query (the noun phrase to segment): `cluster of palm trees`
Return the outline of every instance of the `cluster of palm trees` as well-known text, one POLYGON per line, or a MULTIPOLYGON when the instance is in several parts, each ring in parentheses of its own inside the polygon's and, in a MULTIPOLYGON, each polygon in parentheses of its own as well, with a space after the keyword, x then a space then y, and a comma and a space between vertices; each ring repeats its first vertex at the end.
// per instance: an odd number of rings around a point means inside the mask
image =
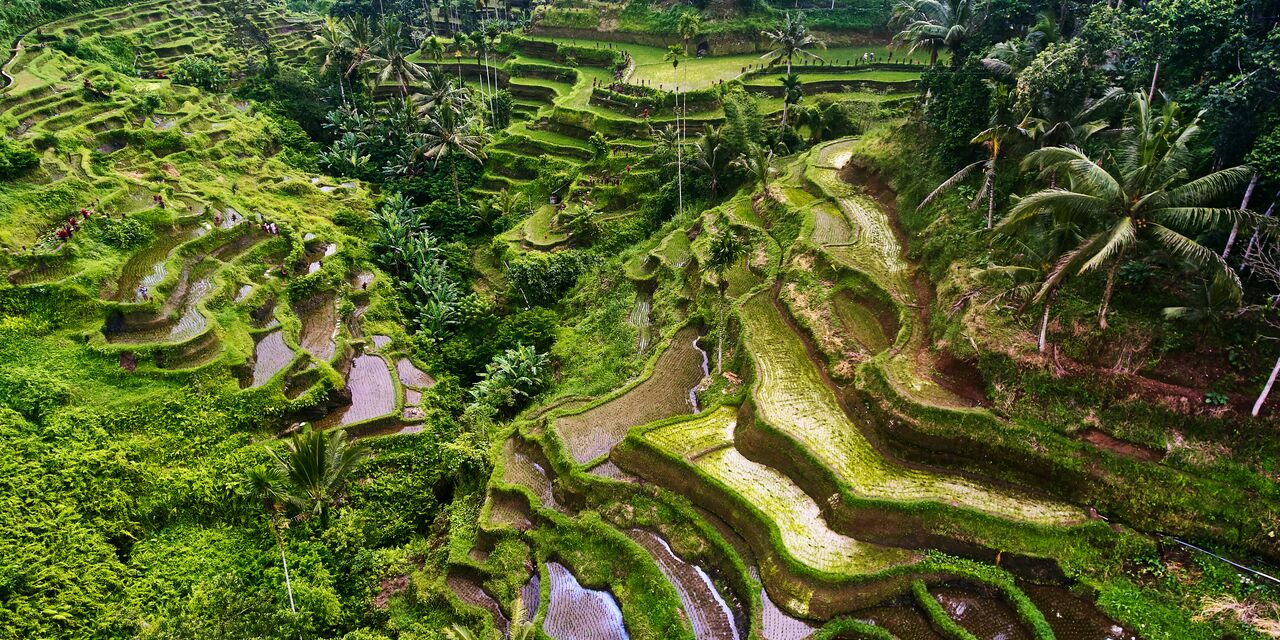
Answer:
POLYGON ((986 176, 974 202, 988 201, 988 226, 1017 245, 1024 264, 989 267, 974 274, 976 281, 993 285, 1001 299, 1016 298, 1024 305, 1041 305, 1038 348, 1045 352, 1050 306, 1056 295, 1071 278, 1098 271, 1106 274, 1098 314, 1099 327, 1106 329, 1108 309, 1123 262, 1154 251, 1208 277, 1211 289, 1222 299, 1239 302, 1243 293, 1238 275, 1218 252, 1202 245, 1196 238, 1205 231, 1223 228, 1252 217, 1246 210, 1215 205, 1246 182, 1253 171, 1247 167, 1226 168, 1195 179, 1189 175, 1193 151, 1189 145, 1199 131, 1197 118, 1186 118, 1174 101, 1154 109, 1146 93, 1127 95, 1115 89, 1057 121, 1029 115, 1016 125, 994 125, 973 140, 989 148, 988 158, 962 168, 920 204, 925 208, 942 192, 957 185, 974 169, 982 167, 986 176), (995 171, 1002 151, 1022 151, 1021 169, 1038 172, 1048 186, 1019 198, 1004 218, 993 224, 995 171), (1129 106, 1121 128, 1110 129, 1105 110, 1127 99, 1129 106), (1090 139, 1099 134, 1114 136, 1115 142, 1090 153, 1085 150, 1090 139))
MULTIPOLYGON (((404 97, 410 96, 410 86, 426 81, 430 73, 427 67, 414 61, 415 47, 406 25, 392 17, 375 22, 360 14, 343 19, 329 17, 317 36, 321 72, 335 72, 343 104, 348 103, 347 86, 365 90, 379 86, 394 85, 404 97)), ((500 128, 494 101, 499 90, 498 77, 489 63, 490 54, 503 34, 503 24, 495 20, 480 22, 479 29, 470 34, 458 32, 449 43, 433 35, 422 42, 421 52, 440 67, 450 46, 458 63, 458 86, 464 85, 460 58, 473 53, 481 70, 483 100, 487 107, 487 119, 493 128, 500 128)))
POLYGON ((890 25, 900 30, 893 38, 895 46, 906 46, 910 54, 920 50, 929 52, 931 66, 936 64, 940 51, 950 51, 952 66, 961 64, 963 47, 986 19, 986 4, 978 0, 897 0, 891 10, 890 25))

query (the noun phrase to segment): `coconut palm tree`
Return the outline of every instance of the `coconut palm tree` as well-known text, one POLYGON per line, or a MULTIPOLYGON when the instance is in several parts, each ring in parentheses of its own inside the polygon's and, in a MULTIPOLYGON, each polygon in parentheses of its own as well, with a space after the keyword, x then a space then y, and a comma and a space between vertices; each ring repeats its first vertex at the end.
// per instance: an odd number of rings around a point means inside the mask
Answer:
POLYGON ((1114 289, 1116 271, 1125 256, 1150 245, 1207 270, 1234 299, 1239 301, 1241 288, 1237 275, 1217 253, 1203 246, 1187 235, 1249 216, 1242 210, 1209 206, 1214 201, 1238 187, 1252 172, 1248 167, 1227 168, 1197 179, 1189 179, 1186 168, 1191 164, 1189 142, 1200 131, 1196 120, 1186 124, 1179 123, 1177 104, 1168 102, 1160 114, 1154 113, 1145 95, 1135 93, 1119 146, 1101 160, 1092 160, 1077 147, 1057 146, 1034 150, 1024 159, 1023 167, 1063 171, 1068 177, 1068 187, 1045 189, 1021 198, 999 226, 1003 232, 1015 233, 1032 223, 1048 217, 1057 227, 1074 226, 1088 234, 1073 248, 1063 254, 1045 279, 1036 297, 1041 297, 1060 286, 1066 278, 1106 267, 1106 284, 1099 310, 1099 326, 1105 329, 1107 309, 1114 289))
MULTIPOLYGON (((317 51, 321 58, 320 72, 325 73, 332 69, 345 67, 353 52, 349 47, 350 41, 345 31, 343 23, 334 17, 327 17, 315 39, 319 45, 317 51)), ((341 98, 344 105, 347 103, 343 73, 337 73, 341 98)))
POLYGON ((708 126, 703 136, 694 146, 694 156, 691 164, 692 168, 708 177, 711 193, 713 200, 718 194, 719 181, 730 162, 730 153, 725 145, 723 136, 719 129, 714 126, 708 126))
POLYGON ((276 485, 276 495, 303 514, 318 517, 322 529, 328 527, 331 506, 339 499, 352 467, 366 454, 362 444, 348 440, 345 431, 338 429, 322 432, 308 426, 285 443, 285 450, 283 454, 270 447, 267 448, 274 462, 281 481, 276 485))
POLYGON ((446 50, 445 44, 440 38, 433 34, 423 43, 422 51, 433 61, 438 65, 442 63, 446 50))
POLYGON ((746 253, 747 246, 737 235, 726 217, 722 215, 716 219, 716 230, 710 241, 707 267, 716 275, 718 287, 719 299, 717 338, 717 373, 722 372, 724 335, 725 331, 724 309, 726 305, 728 284, 726 274, 746 253))
MULTIPOLYGON (((762 35, 770 39, 771 50, 761 57, 771 59, 771 64, 775 64, 780 60, 786 60, 786 75, 792 75, 792 59, 797 56, 821 60, 821 58, 808 50, 812 48, 826 46, 817 38, 811 34, 803 22, 801 14, 794 15, 789 12, 784 15, 784 21, 775 29, 762 31, 762 35)), ((784 101, 783 122, 787 122, 788 106, 784 101)))
POLYGON ((973 138, 970 144, 981 144, 988 150, 988 157, 961 168, 926 197, 917 207, 917 211, 923 210, 940 194, 961 183, 973 170, 982 167, 984 171, 982 186, 970 204, 970 210, 976 209, 979 203, 986 199, 988 204, 986 219, 986 228, 991 229, 993 225, 995 196, 995 185, 996 173, 1000 155, 1003 149, 1019 141, 1028 140, 1034 136, 1029 113, 1019 124, 994 124, 973 138))
POLYGON ((374 55, 379 43, 371 23, 364 15, 356 15, 345 19, 344 31, 346 45, 350 52, 350 63, 344 73, 348 77, 365 66, 374 55))
POLYGON ((280 488, 284 483, 284 478, 277 467, 264 465, 259 465, 246 470, 245 483, 253 496, 260 501, 265 511, 268 527, 281 556, 287 591, 292 612, 297 613, 285 551, 283 536, 280 531, 281 506, 282 498, 280 488))
POLYGON ((789 106, 798 104, 803 95, 803 85, 798 74, 790 73, 781 78, 780 81, 783 87, 783 93, 784 105, 782 125, 785 127, 788 123, 787 116, 789 106))
POLYGON ((498 90, 498 81, 496 69, 489 67, 489 51, 495 46, 502 33, 501 27, 497 20, 489 20, 482 23, 480 34, 485 53, 485 62, 486 76, 491 87, 487 87, 489 111, 491 115, 493 128, 497 130, 497 114, 495 109, 494 100, 498 90))
POLYGON ((675 110, 675 122, 679 139, 676 144, 678 189, 678 211, 682 216, 683 210, 683 189, 682 170, 683 166, 682 145, 678 142, 683 139, 683 128, 681 120, 680 97, 680 89, 678 69, 681 60, 684 56, 684 52, 679 45, 670 45, 664 59, 671 62, 673 67, 675 110))
POLYGON ((433 109, 428 120, 423 144, 418 149, 418 154, 434 160, 433 166, 438 167, 440 160, 446 157, 450 160, 456 205, 461 206, 460 189, 457 170, 459 155, 480 162, 486 157, 483 148, 487 141, 487 136, 483 130, 483 125, 469 121, 457 110, 447 107, 433 109))
POLYGON ((439 71, 429 71, 421 88, 421 94, 418 99, 419 115, 426 116, 437 107, 446 107, 460 111, 467 100, 466 91, 461 88, 443 73, 439 71))
POLYGON ((753 145, 734 161, 733 165, 745 171, 760 187, 760 193, 765 193, 769 188, 770 168, 773 154, 771 150, 759 145, 753 145))
POLYGON ((697 36, 701 28, 701 19, 700 14, 695 11, 688 11, 681 14, 677 23, 677 32, 681 39, 684 46, 684 51, 686 55, 690 55, 689 46, 690 42, 697 36))
POLYGON ((896 46, 908 45, 910 54, 921 48, 930 52, 930 65, 936 65, 938 54, 944 48, 951 52, 953 66, 959 66, 962 60, 961 49, 971 33, 975 31, 985 19, 985 15, 980 12, 976 0, 898 0, 891 12, 890 25, 901 30, 892 38, 896 46))
POLYGON ((377 78, 381 84, 392 80, 400 89, 401 95, 407 97, 409 85, 412 81, 425 79, 427 72, 423 67, 409 60, 405 52, 407 43, 403 25, 397 21, 388 19, 384 25, 378 51, 368 59, 368 64, 378 69, 377 78))

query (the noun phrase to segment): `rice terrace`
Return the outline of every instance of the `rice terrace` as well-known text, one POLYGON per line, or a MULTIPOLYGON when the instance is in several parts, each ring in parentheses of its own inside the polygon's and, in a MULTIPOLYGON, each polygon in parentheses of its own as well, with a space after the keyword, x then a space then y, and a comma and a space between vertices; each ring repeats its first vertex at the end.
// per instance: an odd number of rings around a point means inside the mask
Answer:
POLYGON ((1280 637, 1280 24, 1274 0, 732 0, 6 0, 0 4, 0 587, 0 639, 477 640, 1257 640, 1280 637))

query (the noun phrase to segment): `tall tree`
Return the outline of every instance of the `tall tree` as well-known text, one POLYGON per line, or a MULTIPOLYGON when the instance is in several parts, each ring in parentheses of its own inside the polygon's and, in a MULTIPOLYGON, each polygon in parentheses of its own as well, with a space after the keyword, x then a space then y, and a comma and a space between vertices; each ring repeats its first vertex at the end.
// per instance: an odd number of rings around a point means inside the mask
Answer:
POLYGON ((426 78, 427 72, 423 67, 408 59, 406 52, 408 42, 403 24, 393 19, 385 21, 378 51, 368 59, 368 63, 378 69, 377 76, 379 83, 393 81, 399 88, 402 96, 409 96, 409 83, 426 78))
POLYGON ((921 48, 930 52, 930 65, 936 65, 939 52, 945 48, 951 52, 953 67, 959 67, 962 60, 962 46, 985 19, 977 4, 977 0, 898 0, 891 10, 890 26, 900 30, 893 38, 894 45, 908 45, 910 54, 921 48))
POLYGON ((981 187, 970 204, 970 210, 975 209, 983 200, 987 200, 986 228, 991 229, 993 225, 995 202, 995 183, 1000 155, 1004 147, 1031 138, 1033 134, 1029 114, 1018 124, 994 124, 971 139, 971 144, 981 144, 987 149, 988 157, 961 168, 926 197, 917 208, 918 212, 928 206, 937 196, 959 184, 974 170, 980 167, 983 169, 983 179, 981 187))
POLYGON ((317 51, 321 59, 320 71, 325 74, 332 69, 337 70, 337 77, 343 104, 347 102, 345 87, 345 70, 353 53, 349 47, 350 41, 346 33, 342 22, 335 17, 327 17, 320 31, 315 37, 318 44, 317 51))
POLYGON ((678 138, 676 146, 677 160, 678 204, 678 213, 683 215, 683 158, 682 154, 683 126, 681 118, 680 97, 680 88, 678 70, 679 64, 684 56, 684 52, 679 45, 671 45, 663 59, 672 63, 673 69, 675 107, 675 121, 678 138))
POLYGON ((694 155, 692 163, 692 167, 697 171, 708 177, 711 194, 713 199, 717 196, 720 180, 730 163, 730 153, 725 144, 721 131, 716 126, 708 126, 706 131, 694 146, 694 155))
POLYGON ((727 217, 720 215, 716 221, 716 230, 710 241, 709 247, 708 268, 716 274, 719 299, 717 338, 717 360, 716 373, 723 371, 723 348, 725 328, 725 312, 728 284, 726 277, 727 271, 740 261, 745 254, 747 247, 733 229, 727 217))
POLYGON ((689 48, 690 43, 698 34, 701 29, 701 17, 699 13, 695 11, 687 11, 680 15, 677 24, 677 32, 681 39, 684 46, 684 51, 686 55, 691 55, 689 48))
POLYGON ((1057 146, 1038 149, 1024 158, 1023 168, 1061 169, 1068 177, 1068 187, 1044 189, 1021 198, 999 226, 1008 233, 1047 216, 1059 227, 1072 225, 1084 231, 1086 237, 1058 260, 1037 294, 1040 298, 1059 287, 1066 278, 1105 267, 1106 284, 1099 310, 1099 326, 1105 329, 1107 308, 1114 289, 1116 271, 1126 255, 1146 247, 1157 248, 1206 269, 1238 300, 1240 296, 1240 280, 1219 254, 1197 243, 1190 234, 1247 216, 1245 211, 1211 206, 1213 202, 1237 188, 1252 172, 1247 166, 1226 169, 1192 180, 1187 175, 1191 152, 1188 143, 1199 131, 1198 123, 1180 124, 1177 105, 1170 102, 1157 116, 1144 95, 1136 92, 1120 144, 1102 161, 1092 160, 1076 147, 1057 146))
MULTIPOLYGON (((761 57, 771 59, 771 64, 775 64, 780 60, 786 60, 786 74, 791 76, 793 58, 798 56, 821 60, 822 59, 808 49, 824 46, 822 42, 810 32, 803 22, 802 15, 788 12, 781 23, 775 29, 762 31, 762 35, 770 40, 771 50, 761 57)), ((784 101, 783 122, 787 122, 788 106, 784 101)))
POLYGON ((780 79, 783 89, 784 108, 782 118, 782 124, 784 127, 788 124, 787 115, 789 106, 798 104, 803 95, 803 84, 798 74, 790 73, 780 79))
POLYGON ((458 155, 480 162, 486 157, 483 148, 488 140, 482 126, 470 121, 454 108, 442 107, 432 110, 428 121, 423 143, 419 148, 418 153, 434 161, 434 166, 438 167, 440 160, 446 158, 450 160, 456 205, 461 207, 460 187, 458 176, 458 155))

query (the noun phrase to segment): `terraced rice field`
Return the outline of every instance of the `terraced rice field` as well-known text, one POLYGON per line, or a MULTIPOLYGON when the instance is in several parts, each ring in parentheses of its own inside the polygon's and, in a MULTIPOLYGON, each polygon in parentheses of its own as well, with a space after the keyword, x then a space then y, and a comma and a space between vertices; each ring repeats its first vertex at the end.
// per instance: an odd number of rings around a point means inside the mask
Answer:
POLYGON ((703 355, 693 344, 698 332, 691 327, 679 330, 654 366, 652 374, 621 395, 585 411, 555 418, 553 426, 578 464, 585 464, 608 453, 610 449, 623 439, 630 428, 692 411, 689 398, 689 390, 700 382, 703 376, 703 355))
POLYGON ((553 508, 557 507, 554 497, 549 464, 536 445, 529 444, 513 436, 503 443, 504 472, 502 479, 504 483, 526 487, 537 497, 544 507, 553 508))
POLYGON ((468 605, 482 609, 489 613, 499 631, 505 633, 509 623, 498 604, 474 577, 453 570, 446 578, 446 585, 459 599, 468 605))
POLYGON ((739 631, 734 612, 720 595, 708 574, 699 567, 676 556, 666 541, 651 531, 632 528, 625 533, 652 556, 663 574, 676 590, 692 627, 696 640, 739 640, 739 631))
POLYGON ((335 337, 338 325, 336 302, 332 296, 321 296, 320 298, 299 309, 298 314, 302 321, 302 328, 299 342, 302 348, 317 359, 326 362, 332 360, 336 353, 335 337))
POLYGON ((199 225, 167 231, 159 234, 151 244, 131 256, 125 263, 117 280, 108 282, 104 287, 103 297, 108 300, 141 302, 142 298, 139 287, 144 286, 154 294, 154 287, 161 282, 166 274, 166 262, 176 248, 187 241, 197 238, 205 233, 205 229, 199 225))
POLYGON ((251 387, 259 387, 265 384, 290 364, 294 356, 293 352, 284 340, 283 330, 277 329, 255 342, 253 370, 251 387))
POLYGON ((435 384, 435 380, 428 374, 417 367, 407 358, 402 357, 397 360, 395 366, 402 385, 419 389, 428 388, 435 384))
POLYGON ((736 408, 722 407, 697 417, 647 432, 644 437, 655 446, 688 460, 712 480, 737 497, 743 506, 755 511, 762 525, 777 528, 784 552, 798 561, 816 570, 839 575, 854 575, 871 573, 913 561, 913 555, 908 551, 864 543, 833 531, 827 524, 818 505, 790 478, 775 469, 747 459, 733 445, 736 424, 736 408))
POLYGON ((760 418, 800 444, 859 496, 898 502, 927 501, 953 505, 1011 519, 1045 524, 1072 522, 1080 519, 1079 511, 1068 505, 1032 499, 983 486, 969 480, 905 468, 887 460, 876 451, 857 426, 850 421, 807 353, 803 342, 789 327, 767 291, 754 295, 740 307, 747 346, 757 373, 753 394, 760 418))
POLYGON ((521 497, 504 492, 491 491, 488 498, 489 506, 489 524, 496 528, 510 527, 522 531, 528 530, 532 525, 529 507, 525 500, 521 497))
POLYGON ((556 562, 546 564, 550 583, 550 596, 543 625, 544 632, 558 640, 630 640, 617 602, 609 592, 584 588, 567 568, 556 562))
POLYGON ((952 587, 936 587, 930 589, 930 594, 942 607, 949 617, 978 638, 1003 638, 1007 640, 1032 640, 1032 636, 1018 618, 1012 607, 998 599, 980 596, 974 592, 952 587))
POLYGON ((351 395, 351 404, 336 411, 315 424, 318 429, 352 424, 392 414, 396 408, 396 386, 386 363, 381 356, 365 354, 354 358, 346 380, 347 388, 351 395))

